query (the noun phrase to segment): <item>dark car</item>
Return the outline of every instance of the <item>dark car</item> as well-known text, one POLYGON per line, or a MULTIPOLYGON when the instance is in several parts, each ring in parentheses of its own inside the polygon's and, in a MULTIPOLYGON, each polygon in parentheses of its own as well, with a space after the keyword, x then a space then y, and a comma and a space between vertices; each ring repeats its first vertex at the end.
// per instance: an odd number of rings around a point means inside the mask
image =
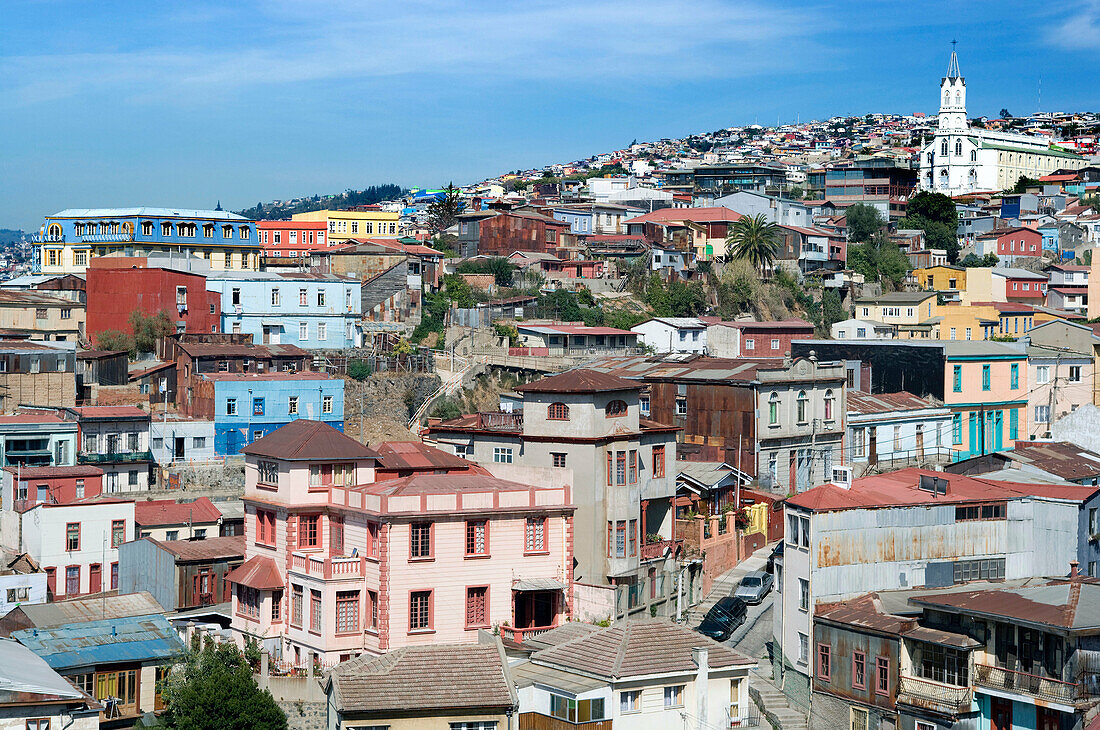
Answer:
POLYGON ((743 600, 730 596, 720 598, 710 610, 696 629, 699 632, 718 641, 726 641, 734 631, 745 622, 747 613, 747 606, 743 600))

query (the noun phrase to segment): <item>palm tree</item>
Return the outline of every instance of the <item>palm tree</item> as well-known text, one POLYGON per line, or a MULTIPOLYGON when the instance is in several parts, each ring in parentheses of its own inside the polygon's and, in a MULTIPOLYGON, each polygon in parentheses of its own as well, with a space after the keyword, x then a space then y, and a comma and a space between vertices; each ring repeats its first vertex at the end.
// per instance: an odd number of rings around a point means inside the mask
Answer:
POLYGON ((762 274, 772 263, 779 251, 780 245, 780 236, 777 224, 770 222, 762 213, 751 217, 743 216, 731 226, 726 240, 727 254, 732 258, 745 260, 762 274))

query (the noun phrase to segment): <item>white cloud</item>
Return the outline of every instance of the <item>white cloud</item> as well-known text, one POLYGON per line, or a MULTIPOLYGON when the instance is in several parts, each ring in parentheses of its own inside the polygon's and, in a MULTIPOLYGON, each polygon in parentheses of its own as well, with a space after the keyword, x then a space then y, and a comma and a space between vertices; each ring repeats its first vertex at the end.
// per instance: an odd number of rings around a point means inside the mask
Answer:
POLYGON ((1047 42, 1058 47, 1076 50, 1084 49, 1089 50, 1095 50, 1100 49, 1100 0, 1088 0, 1078 4, 1070 14, 1059 21, 1055 22, 1054 26, 1047 34, 1047 42))
POLYGON ((405 74, 452 78, 460 84, 502 79, 577 82, 608 88, 625 81, 667 82, 727 78, 806 65, 813 35, 824 26, 813 10, 792 11, 756 2, 636 0, 486 3, 437 0, 368 3, 350 0, 279 0, 231 17, 199 7, 167 15, 163 33, 122 34, 112 39, 89 37, 83 47, 7 57, 0 70, 0 89, 12 102, 24 105, 82 96, 108 95, 112 98, 208 98, 260 85, 347 79, 381 79, 405 74), (133 37, 146 39, 134 47, 133 37))

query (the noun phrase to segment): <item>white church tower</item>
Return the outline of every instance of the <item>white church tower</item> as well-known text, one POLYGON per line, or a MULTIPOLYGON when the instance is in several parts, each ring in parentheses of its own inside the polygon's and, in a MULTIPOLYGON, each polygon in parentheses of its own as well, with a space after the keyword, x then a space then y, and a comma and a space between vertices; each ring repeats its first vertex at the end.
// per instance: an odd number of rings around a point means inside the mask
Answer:
POLYGON ((957 55, 954 49, 951 54, 948 73, 941 81, 941 101, 939 113, 939 130, 946 132, 954 131, 961 132, 968 129, 966 113, 966 96, 965 81, 960 72, 957 55))

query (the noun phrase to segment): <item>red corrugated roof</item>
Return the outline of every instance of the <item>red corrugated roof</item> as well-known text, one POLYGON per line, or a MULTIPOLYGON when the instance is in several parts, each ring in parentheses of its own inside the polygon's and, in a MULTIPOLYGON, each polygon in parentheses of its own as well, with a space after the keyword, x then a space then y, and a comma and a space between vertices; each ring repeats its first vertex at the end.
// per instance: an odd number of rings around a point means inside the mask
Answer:
POLYGON ((193 502, 187 503, 178 503, 173 500, 159 500, 139 501, 135 502, 135 522, 139 525, 146 527, 161 525, 197 524, 216 523, 223 513, 206 497, 201 497, 193 502))

